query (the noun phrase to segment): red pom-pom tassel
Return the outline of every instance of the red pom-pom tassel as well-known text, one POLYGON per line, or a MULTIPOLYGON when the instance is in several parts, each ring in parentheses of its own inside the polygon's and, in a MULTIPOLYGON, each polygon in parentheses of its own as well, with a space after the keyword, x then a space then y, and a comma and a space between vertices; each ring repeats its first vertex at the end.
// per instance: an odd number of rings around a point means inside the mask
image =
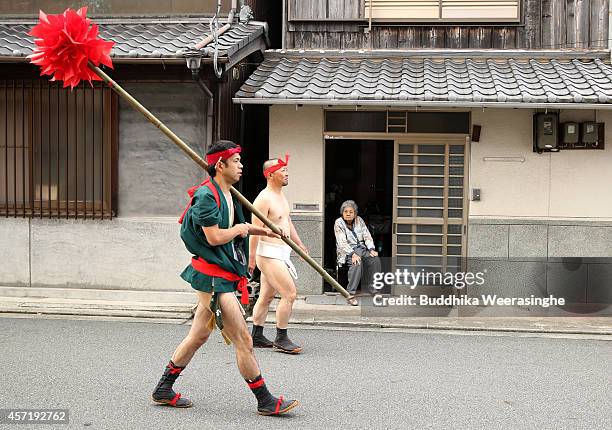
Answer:
POLYGON ((86 80, 92 85, 92 80, 102 80, 87 66, 90 60, 96 67, 101 64, 113 68, 110 53, 114 42, 101 40, 98 36, 98 27, 86 17, 87 7, 83 7, 77 11, 68 8, 63 14, 53 15, 48 15, 41 11, 39 15, 39 23, 30 31, 29 35, 34 36, 36 46, 33 53, 28 57, 32 63, 41 67, 41 75, 52 75, 51 81, 63 81, 65 87, 73 88, 79 84, 81 80, 86 80))

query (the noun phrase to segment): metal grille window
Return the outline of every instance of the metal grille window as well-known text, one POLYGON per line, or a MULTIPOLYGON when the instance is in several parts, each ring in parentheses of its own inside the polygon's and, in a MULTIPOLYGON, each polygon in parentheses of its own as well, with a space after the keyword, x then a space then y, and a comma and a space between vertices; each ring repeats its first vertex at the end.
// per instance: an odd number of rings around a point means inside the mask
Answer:
POLYGON ((116 185, 117 99, 110 89, 99 83, 92 88, 84 84, 73 90, 63 89, 61 85, 40 80, 30 81, 0 80, 0 173, 0 214, 5 216, 83 218, 112 218, 114 189, 116 185))

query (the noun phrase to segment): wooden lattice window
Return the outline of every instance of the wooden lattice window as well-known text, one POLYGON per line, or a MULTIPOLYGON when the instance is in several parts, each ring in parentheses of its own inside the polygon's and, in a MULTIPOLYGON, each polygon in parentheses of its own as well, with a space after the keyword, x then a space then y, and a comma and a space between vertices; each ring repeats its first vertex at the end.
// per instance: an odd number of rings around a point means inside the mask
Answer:
POLYGON ((113 218, 113 198, 116 185, 117 111, 117 99, 110 89, 98 83, 92 89, 89 84, 80 86, 71 91, 56 83, 51 83, 41 80, 0 80, 0 216, 87 218, 113 218))

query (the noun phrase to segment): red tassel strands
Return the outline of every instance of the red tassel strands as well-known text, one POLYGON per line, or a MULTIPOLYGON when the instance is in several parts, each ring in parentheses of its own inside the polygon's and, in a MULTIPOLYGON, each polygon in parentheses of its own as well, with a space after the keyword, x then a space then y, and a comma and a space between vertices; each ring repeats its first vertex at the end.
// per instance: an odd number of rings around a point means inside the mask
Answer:
POLYGON ((36 46, 33 53, 28 57, 32 63, 41 67, 41 75, 52 75, 51 81, 63 81, 63 86, 73 88, 78 85, 81 80, 87 80, 91 85, 93 80, 102 80, 88 65, 88 60, 97 66, 101 64, 113 68, 110 53, 114 42, 101 40, 98 36, 98 26, 86 17, 87 7, 83 7, 76 11, 68 8, 63 14, 53 15, 48 15, 41 11, 39 15, 39 23, 28 34, 34 37, 36 46))

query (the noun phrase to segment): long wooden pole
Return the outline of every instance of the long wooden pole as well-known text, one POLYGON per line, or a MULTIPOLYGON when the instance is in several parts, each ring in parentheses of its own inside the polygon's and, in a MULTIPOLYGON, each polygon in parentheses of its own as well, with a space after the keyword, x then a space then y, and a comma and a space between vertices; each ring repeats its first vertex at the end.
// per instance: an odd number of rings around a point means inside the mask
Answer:
MULTIPOLYGON (((89 61, 89 67, 121 97, 142 114, 195 162, 205 170, 208 166, 207 162, 194 151, 181 139, 133 97, 104 72, 99 68, 89 61)), ((281 237, 283 241, 287 244, 329 283, 348 300, 351 296, 338 282, 307 254, 301 249, 289 237, 281 237)), ((233 186, 229 189, 234 196, 269 228, 275 233, 281 235, 280 229, 268 219, 256 208, 236 189, 233 186)))

